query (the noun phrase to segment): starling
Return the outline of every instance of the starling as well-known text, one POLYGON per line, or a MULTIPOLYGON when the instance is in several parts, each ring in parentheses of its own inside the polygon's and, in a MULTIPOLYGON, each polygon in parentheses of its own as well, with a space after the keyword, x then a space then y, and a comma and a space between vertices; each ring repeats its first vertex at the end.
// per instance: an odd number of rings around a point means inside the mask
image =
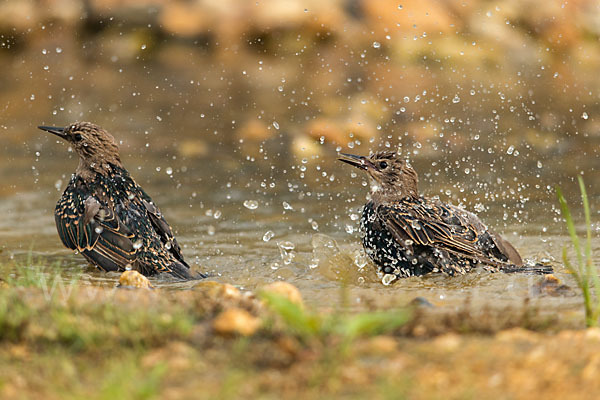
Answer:
POLYGON ((121 163, 118 147, 112 135, 102 128, 89 122, 76 122, 64 128, 60 127, 39 126, 38 128, 66 140, 79 156, 79 164, 55 209, 55 220, 59 236, 66 247, 79 252, 92 264, 104 271, 122 271, 133 269, 147 276, 165 272, 179 279, 198 279, 206 277, 201 274, 192 273, 181 252, 180 247, 162 213, 145 191, 136 183, 121 163))
POLYGON ((391 279, 422 275, 432 272, 439 272, 449 275, 465 274, 478 266, 492 272, 500 271, 507 272, 552 273, 552 267, 538 264, 531 266, 524 265, 520 255, 510 243, 488 228, 476 215, 461 208, 419 195, 417 187, 418 179, 416 171, 395 152, 378 152, 368 157, 340 153, 339 160, 366 171, 371 179, 371 199, 364 207, 360 223, 360 234, 365 251, 383 274, 391 274, 391 279))

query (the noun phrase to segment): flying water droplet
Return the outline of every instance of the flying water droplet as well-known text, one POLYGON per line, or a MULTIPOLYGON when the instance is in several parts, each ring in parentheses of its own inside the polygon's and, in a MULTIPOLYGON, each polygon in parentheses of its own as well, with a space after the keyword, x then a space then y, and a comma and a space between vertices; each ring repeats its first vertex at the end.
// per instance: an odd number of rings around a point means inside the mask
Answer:
POLYGON ((257 209, 259 205, 258 201, 254 200, 245 200, 243 203, 244 207, 245 207, 248 209, 253 210, 257 209))
POLYGON ((267 242, 271 240, 275 235, 274 231, 268 230, 263 236, 262 240, 265 242, 267 242))
POLYGON ((297 254, 293 251, 296 245, 294 243, 287 241, 283 241, 285 242, 277 242, 277 245, 280 251, 280 254, 282 258, 282 260, 285 265, 289 265, 293 260, 297 254))

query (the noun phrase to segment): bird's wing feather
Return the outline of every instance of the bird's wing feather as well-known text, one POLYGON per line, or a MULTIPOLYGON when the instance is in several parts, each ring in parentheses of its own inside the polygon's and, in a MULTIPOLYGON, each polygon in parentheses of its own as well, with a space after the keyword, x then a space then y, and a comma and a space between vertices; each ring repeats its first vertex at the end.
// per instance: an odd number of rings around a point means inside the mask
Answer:
POLYGON ((64 245, 70 249, 78 251, 99 267, 105 270, 116 270, 123 269, 127 264, 131 264, 135 259, 136 251, 133 245, 134 236, 129 228, 122 223, 112 208, 101 204, 97 199, 92 196, 84 197, 81 192, 74 190, 68 196, 64 196, 58 203, 55 214, 56 223, 59 235, 64 245))
POLYGON ((175 258, 185 266, 189 267, 185 261, 181 252, 181 249, 169 225, 158 207, 153 202, 149 196, 144 192, 141 194, 146 198, 142 198, 142 202, 154 229, 159 236, 161 241, 175 258))
POLYGON ((484 259, 488 258, 482 251, 477 244, 478 233, 473 225, 467 223, 460 215, 456 215, 449 209, 442 209, 437 206, 427 207, 420 204, 411 204, 408 208, 399 203, 397 206, 379 206, 378 213, 382 221, 397 240, 408 237, 414 245, 433 246, 441 247, 452 252, 466 256, 484 259))

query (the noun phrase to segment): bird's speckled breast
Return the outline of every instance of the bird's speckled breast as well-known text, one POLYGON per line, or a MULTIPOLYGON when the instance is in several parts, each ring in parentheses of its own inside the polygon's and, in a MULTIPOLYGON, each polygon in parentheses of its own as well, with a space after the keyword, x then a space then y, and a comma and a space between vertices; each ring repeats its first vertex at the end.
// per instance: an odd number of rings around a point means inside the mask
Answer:
POLYGON ((405 249, 401 244, 397 242, 378 215, 374 203, 370 201, 364 206, 360 223, 359 233, 366 253, 371 260, 378 266, 380 271, 386 274, 394 274, 400 277, 408 277, 418 275, 423 275, 431 271, 429 267, 418 263, 416 258, 405 249))

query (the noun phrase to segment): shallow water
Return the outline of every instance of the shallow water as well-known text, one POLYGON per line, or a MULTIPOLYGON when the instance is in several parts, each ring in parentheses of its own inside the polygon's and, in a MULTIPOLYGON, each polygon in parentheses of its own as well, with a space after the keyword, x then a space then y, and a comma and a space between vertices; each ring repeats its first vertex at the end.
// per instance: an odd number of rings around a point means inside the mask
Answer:
MULTIPOLYGON (((174 92, 167 89, 163 97, 150 103, 131 98, 120 102, 110 98, 112 88, 130 85, 141 91, 152 89, 151 78, 174 75, 173 70, 158 66, 154 69, 130 67, 117 75, 113 69, 92 66, 90 73, 73 72, 82 79, 71 84, 67 73, 51 68, 51 73, 26 79, 26 72, 13 69, 5 79, 17 82, 5 96, 21 103, 34 86, 39 102, 27 102, 4 121, 0 177, 3 183, 0 201, 0 264, 12 268, 32 251, 35 263, 61 262, 65 283, 83 269, 82 281, 91 285, 114 286, 117 275, 105 274, 87 266, 82 257, 63 248, 54 227, 53 208, 76 165, 76 156, 62 143, 34 128, 39 124, 65 124, 77 119, 101 123, 122 142, 122 158, 126 167, 160 207, 174 229, 188 261, 215 280, 251 290, 275 280, 285 280, 299 287, 308 303, 321 308, 337 307, 342 300, 341 288, 345 288, 349 306, 360 308, 384 307, 407 303, 418 295, 439 306, 458 307, 468 300, 474 305, 520 305, 533 294, 532 285, 541 278, 532 276, 477 273, 453 278, 430 276, 400 280, 387 288, 378 280, 371 265, 366 265, 357 234, 357 218, 368 191, 366 178, 346 165, 335 161, 337 146, 325 144, 298 145, 294 139, 302 136, 291 121, 279 120, 276 134, 265 142, 241 141, 228 121, 256 115, 256 110, 226 102, 214 107, 201 97, 210 84, 177 92, 193 104, 177 108, 174 92), (91 89, 94 96, 82 97, 91 78, 106 74, 116 81, 91 89), (60 91, 78 93, 73 103, 60 91), (52 117, 58 103, 68 107, 52 117), (203 110, 210 110, 210 117, 198 116, 203 110), (49 75, 60 82, 49 86, 49 75)), ((511 241, 525 258, 552 262, 559 278, 571 286, 575 284, 559 262, 562 248, 569 240, 557 213, 554 184, 563 185, 571 201, 576 201, 577 189, 571 178, 579 171, 585 171, 588 184, 599 179, 595 159, 579 157, 580 152, 537 149, 517 144, 517 155, 501 134, 489 132, 482 136, 488 138, 454 151, 435 140, 405 144, 403 150, 419 173, 421 191, 478 211, 483 220, 511 241)), ((365 155, 390 141, 393 146, 404 141, 401 127, 389 134, 344 150, 365 155)), ((542 297, 533 300, 549 310, 574 307, 578 297, 542 297)), ((154 278, 155 286, 176 289, 190 288, 190 283, 172 283, 154 278)), ((598 204, 598 186, 590 186, 591 203, 598 204)), ((244 92, 245 100, 265 94, 259 90, 244 92)), ((219 66, 211 65, 205 73, 216 75, 219 66)), ((31 56, 30 63, 41 67, 42 62, 31 56)), ((580 150, 594 142, 584 142, 580 150)))

